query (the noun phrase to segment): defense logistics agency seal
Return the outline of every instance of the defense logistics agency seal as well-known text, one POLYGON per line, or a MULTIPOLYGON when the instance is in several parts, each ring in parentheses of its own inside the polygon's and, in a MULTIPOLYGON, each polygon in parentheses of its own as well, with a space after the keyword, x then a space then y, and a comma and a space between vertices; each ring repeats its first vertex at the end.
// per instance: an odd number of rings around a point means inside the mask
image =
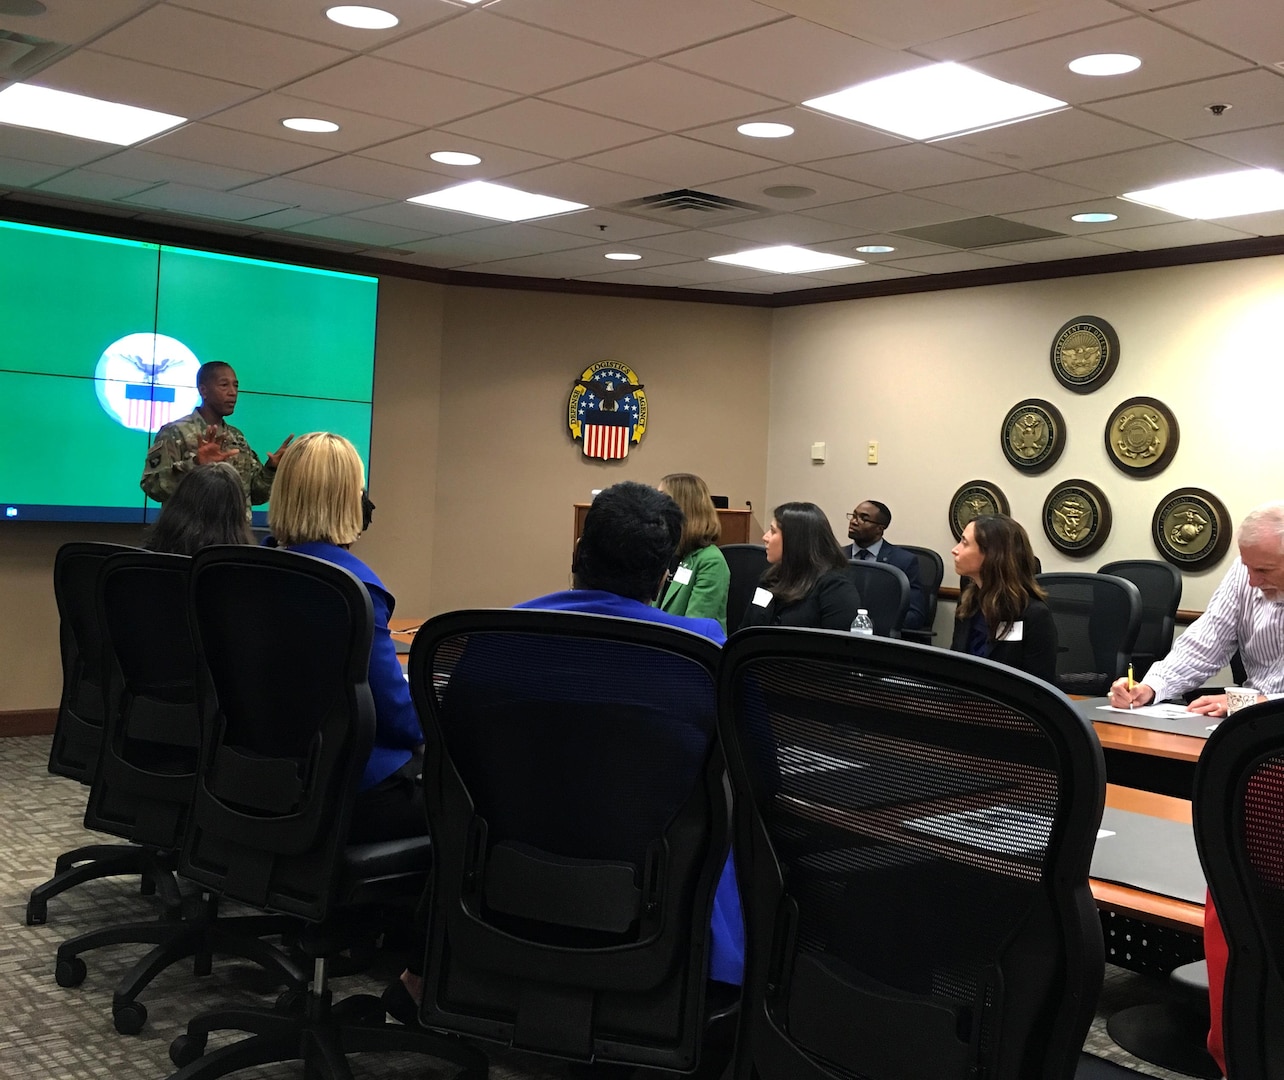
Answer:
POLYGON ((955 492, 950 501, 949 520, 951 530, 956 540, 961 539, 963 531, 968 522, 981 515, 1001 513, 1008 514, 1010 510, 1007 498, 997 485, 983 480, 973 480, 964 484, 955 492))
POLYGON ((1134 397, 1125 401, 1114 410, 1107 423, 1104 434, 1106 449, 1111 462, 1124 473, 1134 476, 1150 476, 1163 471, 1171 462, 1178 448, 1179 430, 1175 416, 1161 401, 1147 397, 1134 397))
POLYGON ((1077 393, 1086 394, 1098 389, 1109 381, 1115 370, 1119 356, 1119 340, 1112 326, 1104 320, 1093 316, 1079 316, 1066 323, 1057 333, 1052 344, 1050 359, 1054 375, 1062 385, 1077 393))
POLYGON ((584 456, 609 460, 626 458, 630 444, 639 444, 647 427, 647 406, 643 386, 630 368, 613 360, 602 360, 585 369, 575 384, 568 401, 568 424, 573 440, 581 440, 584 456))
POLYGON ((1085 480, 1075 479, 1056 486, 1049 494, 1043 505, 1043 524, 1045 535, 1058 550, 1069 555, 1089 555, 1099 549, 1109 534, 1111 523, 1111 510, 1105 495, 1097 486, 1085 480))
POLYGON ((1065 445, 1065 425, 1061 414, 1052 403, 1039 399, 1026 399, 1009 410, 1003 422, 1001 433, 1001 445, 1008 462, 1023 472, 1034 474, 1043 472, 1052 467, 1060 457, 1065 445))
POLYGON ((1229 546, 1232 532, 1226 507, 1215 495, 1203 489, 1185 488, 1170 492, 1156 508, 1151 525, 1152 539, 1163 558, 1184 570, 1202 570, 1218 562, 1225 554, 1229 546))

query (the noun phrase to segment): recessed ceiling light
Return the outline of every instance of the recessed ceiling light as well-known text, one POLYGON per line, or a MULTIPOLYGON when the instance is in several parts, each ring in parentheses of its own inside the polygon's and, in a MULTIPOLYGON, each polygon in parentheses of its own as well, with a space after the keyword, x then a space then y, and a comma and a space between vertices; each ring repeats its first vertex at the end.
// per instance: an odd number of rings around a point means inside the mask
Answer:
POLYGON ((339 125, 331 121, 317 118, 294 117, 281 120, 283 127, 298 131, 316 133, 331 133, 339 130, 339 125))
POLYGON ((889 253, 895 251, 893 246, 873 244, 875 245, 864 245, 856 247, 855 250, 862 253, 877 254, 889 253))
POLYGON ((1284 209, 1284 175, 1275 170, 1251 169, 1176 182, 1149 189, 1125 193, 1122 198, 1192 219, 1211 219, 1266 212, 1284 209))
POLYGON ((1141 59, 1130 54, 1112 53, 1102 53, 1079 57, 1069 62, 1068 66, 1071 71, 1081 75, 1098 77, 1124 74, 1138 69, 1141 65, 1141 59))
POLYGON ((487 218, 508 221, 518 221, 551 216, 586 209, 588 205, 527 192, 498 184, 482 181, 473 181, 411 198, 407 201, 487 218))
POLYGON ((738 125, 737 132, 749 137, 770 139, 787 137, 793 134, 795 129, 788 125, 782 123, 766 122, 752 122, 738 125))
POLYGON ((1118 215, 1106 212, 1087 212, 1072 215, 1070 220, 1080 223, 1099 223, 1117 220, 1118 215))
POLYGON ((400 20, 391 13, 378 8, 358 5, 343 5, 329 8, 326 12, 327 18, 339 24, 357 29, 385 29, 397 26, 400 20))
POLYGON ((829 95, 804 101, 802 105, 916 140, 930 140, 956 136, 1044 115, 1067 107, 1065 102, 982 74, 955 63, 938 63, 866 82, 829 95))
POLYGON ((128 146, 185 122, 187 118, 72 93, 16 82, 0 92, 0 123, 49 131, 116 145, 128 146))
POLYGON ((480 164, 482 159, 478 156, 470 153, 451 151, 439 151, 429 154, 430 159, 441 164, 456 166, 468 166, 480 164))
POLYGON ((641 254, 620 252, 614 252, 603 255, 606 259, 618 261, 636 261, 642 259, 641 254))
POLYGON ((858 265, 862 265, 864 261, 815 251, 791 245, 784 245, 747 250, 727 255, 712 257, 708 261, 748 267, 774 273, 806 273, 858 265))

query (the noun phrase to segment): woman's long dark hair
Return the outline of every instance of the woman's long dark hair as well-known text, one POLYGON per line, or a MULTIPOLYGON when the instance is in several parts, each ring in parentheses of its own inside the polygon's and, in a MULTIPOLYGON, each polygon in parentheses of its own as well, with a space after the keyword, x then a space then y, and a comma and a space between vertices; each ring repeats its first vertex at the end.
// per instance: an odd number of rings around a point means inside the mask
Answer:
POLYGON ((254 538, 246 518, 247 503, 245 490, 235 469, 227 463, 216 463, 198 467, 185 476, 162 507, 159 516, 144 539, 142 546, 153 551, 192 555, 203 547, 220 544, 254 544, 254 538))
POLYGON ((1046 593, 1035 580, 1035 563, 1028 536, 1023 526, 1010 517, 996 514, 979 516, 972 521, 976 544, 984 556, 979 583, 971 580, 964 590, 957 609, 957 618, 968 619, 979 609, 987 625, 990 641, 1001 638, 1021 616, 1031 599, 1045 599, 1046 593))
POLYGON ((808 594, 823 574, 847 567, 847 561, 835 538, 825 513, 815 504, 808 502, 787 502, 775 508, 773 515, 781 533, 781 560, 769 567, 762 579, 762 585, 773 593, 778 604, 783 605, 796 602, 808 594))

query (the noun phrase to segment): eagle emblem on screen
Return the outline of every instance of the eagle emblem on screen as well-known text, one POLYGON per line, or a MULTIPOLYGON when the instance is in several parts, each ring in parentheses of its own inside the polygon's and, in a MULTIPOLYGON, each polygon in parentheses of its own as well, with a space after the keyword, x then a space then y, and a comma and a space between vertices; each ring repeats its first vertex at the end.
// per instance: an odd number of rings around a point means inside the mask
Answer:
POLYGON ((573 385, 568 402, 568 426, 573 440, 581 442, 583 454, 587 457, 608 460, 626 458, 630 446, 640 443, 647 425, 647 404, 643 385, 631 368, 612 360, 601 360, 585 369, 573 385))
POLYGON ((94 384, 101 408, 114 420, 126 428, 153 433, 166 423, 186 415, 195 409, 200 399, 195 383, 200 361, 184 343, 168 335, 140 332, 129 334, 114 341, 104 349, 95 367, 94 384))

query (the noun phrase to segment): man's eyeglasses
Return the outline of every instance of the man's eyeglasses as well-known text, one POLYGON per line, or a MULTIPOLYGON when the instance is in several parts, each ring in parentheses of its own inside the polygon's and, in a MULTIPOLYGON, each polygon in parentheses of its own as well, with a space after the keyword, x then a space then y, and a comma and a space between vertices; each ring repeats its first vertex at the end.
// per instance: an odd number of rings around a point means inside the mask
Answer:
POLYGON ((850 512, 845 515, 848 521, 858 520, 864 523, 871 524, 882 524, 877 518, 863 513, 850 512))

